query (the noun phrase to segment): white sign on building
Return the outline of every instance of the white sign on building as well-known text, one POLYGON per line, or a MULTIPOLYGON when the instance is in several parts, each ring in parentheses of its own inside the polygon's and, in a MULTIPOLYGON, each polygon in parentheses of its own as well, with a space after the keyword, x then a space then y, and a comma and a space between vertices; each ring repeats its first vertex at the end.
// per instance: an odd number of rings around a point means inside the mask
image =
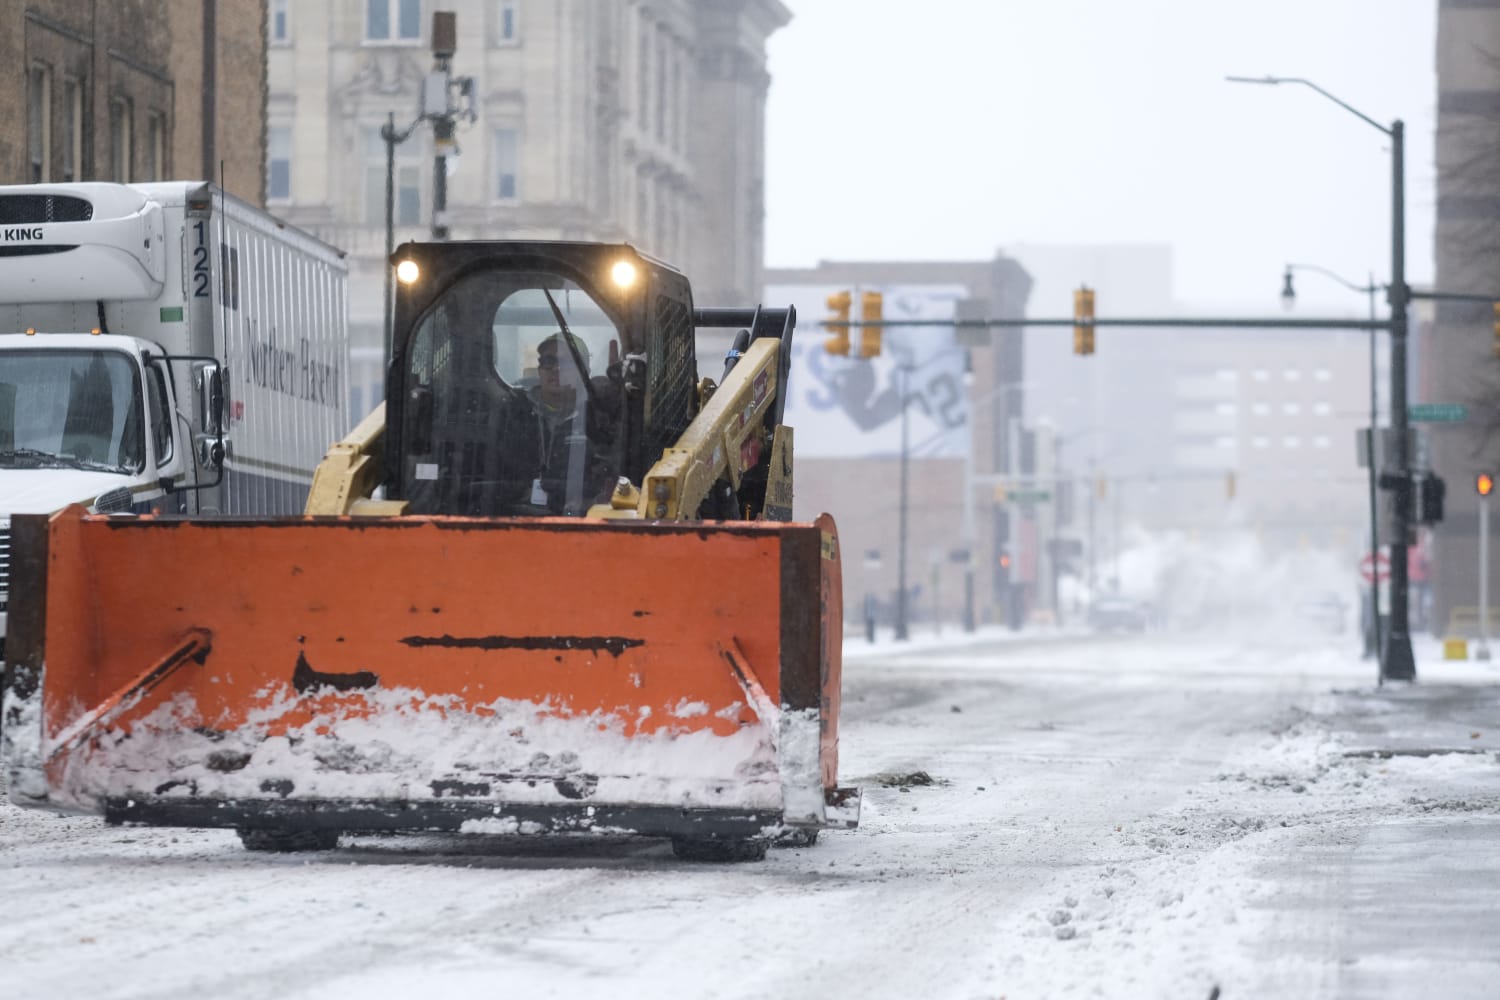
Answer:
POLYGON ((830 334, 820 323, 828 316, 827 297, 843 290, 852 292, 851 319, 858 320, 861 292, 882 292, 884 320, 952 320, 955 302, 970 295, 961 285, 870 285, 853 288, 818 285, 786 285, 767 288, 765 301, 776 306, 794 304, 798 316, 785 421, 796 429, 798 455, 825 458, 892 456, 900 454, 903 385, 907 402, 909 456, 959 458, 967 453, 969 428, 964 377, 966 352, 958 343, 954 330, 949 326, 884 327, 881 353, 873 358, 857 357, 861 328, 851 327, 851 357, 828 354, 823 345, 830 334))

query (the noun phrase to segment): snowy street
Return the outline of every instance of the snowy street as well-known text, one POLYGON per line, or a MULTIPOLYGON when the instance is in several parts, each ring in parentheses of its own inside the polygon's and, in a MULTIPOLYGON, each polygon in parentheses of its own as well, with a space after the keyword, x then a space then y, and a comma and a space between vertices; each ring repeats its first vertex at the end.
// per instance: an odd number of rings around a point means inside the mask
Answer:
POLYGON ((991 632, 846 646, 841 782, 865 790, 860 828, 824 834, 813 848, 774 848, 763 863, 715 866, 677 861, 663 841, 462 837, 347 838, 337 852, 305 855, 249 855, 232 832, 107 827, 95 818, 61 817, 0 805, 0 957, 9 998, 643 997, 1211 997, 1494 997, 1500 967, 1500 667, 1442 660, 1432 640, 1418 640, 1418 683, 1378 688, 1352 637, 1107 637, 991 632))

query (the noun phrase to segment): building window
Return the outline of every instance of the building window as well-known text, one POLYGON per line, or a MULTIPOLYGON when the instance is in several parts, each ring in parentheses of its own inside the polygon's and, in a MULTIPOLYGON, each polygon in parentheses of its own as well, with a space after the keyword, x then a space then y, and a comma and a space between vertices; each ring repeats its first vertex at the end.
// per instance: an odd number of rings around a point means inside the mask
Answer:
POLYGON ((1282 410, 1285 415, 1292 416, 1300 415, 1301 407, 1299 403, 1293 402, 1283 403, 1282 410))
POLYGON ((495 179, 494 198, 500 201, 513 201, 518 199, 517 185, 518 163, 518 134, 515 129, 501 128, 494 131, 494 166, 492 172, 495 179))
POLYGON ((1269 372, 1265 369, 1255 369, 1251 374, 1253 379, 1256 381, 1267 381, 1269 378, 1269 372))
POLYGON ((654 122, 655 136, 658 142, 665 143, 668 114, 668 89, 667 66, 670 56, 669 40, 664 29, 659 29, 655 49, 655 79, 654 83, 655 95, 654 122))
MULTIPOLYGON (((393 221, 395 226, 415 226, 421 223, 420 168, 420 151, 413 140, 395 146, 393 221)), ((386 145, 378 126, 366 129, 365 208, 365 224, 385 226, 386 145)))
POLYGON ((1331 439, 1326 435, 1317 435, 1312 439, 1313 447, 1321 449, 1326 449, 1331 447, 1331 439))
POLYGON ((110 102, 109 117, 111 180, 122 183, 131 181, 132 143, 132 102, 127 98, 116 98, 110 102))
POLYGON ((1237 411, 1236 403, 1221 401, 1214 404, 1214 414, 1221 416, 1234 416, 1237 411))
POLYGON ((64 182, 72 182, 81 178, 83 121, 82 97, 83 89, 80 79, 66 77, 64 84, 63 178, 64 182))
POLYGON ((1257 402, 1252 404, 1251 410, 1254 415, 1261 416, 1269 415, 1270 411, 1269 404, 1262 402, 1257 402))
POLYGON ((286 45, 290 43, 290 13, 289 9, 291 0, 271 0, 269 12, 269 42, 274 45, 286 45))
POLYGON ((1214 378, 1220 381, 1237 382, 1239 374, 1238 371, 1231 369, 1217 369, 1214 373, 1214 378))
POLYGON ((651 27, 650 22, 642 18, 639 23, 639 37, 637 59, 637 111, 638 125, 643 139, 649 130, 649 116, 648 111, 650 106, 649 87, 650 75, 649 71, 651 27))
POLYGON ((148 181, 160 181, 166 179, 168 172, 167 163, 166 118, 163 113, 152 112, 147 114, 147 141, 144 151, 145 158, 144 171, 144 179, 148 181))
POLYGON ((52 145, 51 138, 51 69, 43 64, 35 64, 29 75, 28 112, 28 141, 31 183, 51 180, 50 166, 52 145))
POLYGON ((1263 435, 1257 435, 1252 438, 1252 447, 1259 449, 1265 449, 1269 447, 1270 442, 1268 437, 1263 435))
POLYGON ((267 201, 289 201, 291 197, 291 173, 292 131, 289 126, 273 126, 268 129, 267 140, 267 201))
POLYGON ((366 40, 373 42, 394 42, 407 43, 420 41, 421 36, 420 17, 420 0, 366 0, 366 40))
POLYGON ((1284 448, 1293 449, 1299 448, 1301 443, 1299 437, 1295 435, 1287 435, 1283 437, 1282 443, 1284 448))
POLYGON ((495 43, 499 45, 515 45, 519 41, 517 17, 517 10, 518 4, 512 0, 502 0, 496 4, 495 43))
POLYGON ((1332 414, 1332 405, 1325 401, 1319 401, 1312 404, 1312 411, 1315 415, 1322 416, 1326 416, 1332 414))
POLYGON ((1290 369, 1284 369, 1283 376, 1286 381, 1298 381, 1301 377, 1301 372, 1297 369, 1290 369))
POLYGON ((1313 375, 1317 381, 1330 381, 1332 377, 1332 373, 1329 369, 1320 367, 1314 370, 1313 375))

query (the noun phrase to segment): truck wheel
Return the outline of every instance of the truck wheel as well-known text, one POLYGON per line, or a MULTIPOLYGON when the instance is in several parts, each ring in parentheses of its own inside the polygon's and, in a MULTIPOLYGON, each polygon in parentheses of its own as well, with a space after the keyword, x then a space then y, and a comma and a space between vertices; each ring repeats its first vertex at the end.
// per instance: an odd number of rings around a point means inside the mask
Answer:
POLYGON ((238 834, 244 847, 249 851, 278 852, 284 853, 335 849, 338 845, 339 830, 239 829, 238 834))
POLYGON ((704 862, 739 862, 764 860, 769 842, 761 838, 735 839, 724 839, 673 837, 672 844, 674 855, 681 860, 704 862))

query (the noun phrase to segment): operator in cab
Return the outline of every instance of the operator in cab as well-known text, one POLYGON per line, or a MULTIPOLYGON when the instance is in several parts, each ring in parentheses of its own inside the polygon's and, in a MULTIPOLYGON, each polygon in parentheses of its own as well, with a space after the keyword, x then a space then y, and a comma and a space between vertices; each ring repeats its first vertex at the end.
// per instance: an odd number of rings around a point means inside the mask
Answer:
POLYGON ((537 383, 528 392, 540 418, 543 437, 542 449, 543 467, 533 490, 532 502, 558 514, 583 514, 591 504, 607 501, 620 465, 614 449, 620 397, 615 382, 604 376, 592 376, 589 347, 581 337, 559 331, 541 341, 537 348, 537 383))

